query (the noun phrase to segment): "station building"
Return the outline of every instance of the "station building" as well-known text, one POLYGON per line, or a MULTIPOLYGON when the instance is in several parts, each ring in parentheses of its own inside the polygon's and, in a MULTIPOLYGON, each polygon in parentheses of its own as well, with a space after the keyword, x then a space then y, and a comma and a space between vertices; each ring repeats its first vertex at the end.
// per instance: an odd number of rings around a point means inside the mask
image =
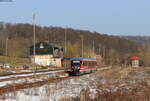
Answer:
POLYGON ((52 66, 61 67, 61 63, 62 65, 61 61, 63 57, 63 48, 60 46, 55 44, 51 44, 47 42, 39 42, 35 44, 35 58, 34 55, 34 48, 33 44, 30 48, 30 56, 31 62, 37 64, 35 65, 46 66, 52 66))

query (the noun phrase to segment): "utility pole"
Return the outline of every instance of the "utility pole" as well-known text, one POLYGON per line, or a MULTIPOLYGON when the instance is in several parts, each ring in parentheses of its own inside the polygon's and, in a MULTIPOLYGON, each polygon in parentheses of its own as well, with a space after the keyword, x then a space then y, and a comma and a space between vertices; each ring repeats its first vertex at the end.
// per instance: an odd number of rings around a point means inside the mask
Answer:
POLYGON ((95 44, 93 39, 93 57, 95 54, 95 44))
POLYGON ((8 56, 8 36, 6 39, 6 46, 5 51, 5 55, 8 56))
POLYGON ((101 54, 101 50, 100 45, 99 43, 99 56, 101 54))
MULTIPOLYGON (((35 64, 35 56, 36 52, 35 45, 35 16, 36 16, 34 12, 33 17, 33 49, 34 61, 34 66, 35 64)), ((35 69, 36 69, 36 68, 35 67, 35 69)))
POLYGON ((103 58, 105 58, 105 47, 103 45, 103 58))
POLYGON ((65 69, 66 67, 66 62, 67 50, 67 28, 65 28, 65 55, 64 53, 65 57, 65 69))
POLYGON ((6 36, 6 40, 5 44, 6 42, 5 47, 5 56, 9 55, 8 54, 8 37, 6 31, 6 29, 7 27, 5 22, 1 23, 3 24, 3 32, 4 32, 6 36))
POLYGON ((69 53, 69 40, 67 40, 67 52, 68 58, 70 54, 69 53))
POLYGON ((83 40, 83 35, 81 35, 82 47, 82 57, 84 57, 84 48, 83 44, 84 38, 83 40))

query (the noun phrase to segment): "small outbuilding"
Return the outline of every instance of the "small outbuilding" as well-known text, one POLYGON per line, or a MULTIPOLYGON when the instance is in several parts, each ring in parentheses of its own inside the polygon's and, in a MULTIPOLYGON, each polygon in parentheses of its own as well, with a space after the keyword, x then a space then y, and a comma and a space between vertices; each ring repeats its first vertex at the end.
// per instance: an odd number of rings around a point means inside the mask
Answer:
POLYGON ((140 60, 138 56, 133 56, 130 58, 131 64, 131 66, 134 67, 139 67, 139 60, 140 60))
POLYGON ((60 46, 55 44, 51 44, 47 42, 39 42, 35 44, 35 58, 34 55, 34 48, 33 44, 30 48, 30 54, 31 62, 37 64, 37 65, 46 66, 54 66, 61 67, 61 60, 63 57, 63 48, 60 46))

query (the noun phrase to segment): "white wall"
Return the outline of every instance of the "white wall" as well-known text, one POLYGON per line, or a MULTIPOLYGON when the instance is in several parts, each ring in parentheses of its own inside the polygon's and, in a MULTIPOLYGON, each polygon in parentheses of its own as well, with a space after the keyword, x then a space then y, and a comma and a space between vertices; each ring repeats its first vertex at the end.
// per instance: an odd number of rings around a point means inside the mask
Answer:
MULTIPOLYGON (((36 55, 35 58, 35 64, 43 66, 54 66, 61 67, 61 58, 53 58, 53 56, 51 55, 36 55)), ((34 56, 31 56, 31 62, 34 63, 34 56)))

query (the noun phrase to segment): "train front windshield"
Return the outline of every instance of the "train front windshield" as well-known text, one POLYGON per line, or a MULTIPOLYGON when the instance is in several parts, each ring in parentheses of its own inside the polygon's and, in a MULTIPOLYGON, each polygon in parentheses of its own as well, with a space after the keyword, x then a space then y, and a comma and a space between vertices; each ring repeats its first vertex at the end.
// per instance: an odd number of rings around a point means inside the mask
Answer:
POLYGON ((72 66, 76 66, 80 67, 80 61, 72 61, 72 66))

